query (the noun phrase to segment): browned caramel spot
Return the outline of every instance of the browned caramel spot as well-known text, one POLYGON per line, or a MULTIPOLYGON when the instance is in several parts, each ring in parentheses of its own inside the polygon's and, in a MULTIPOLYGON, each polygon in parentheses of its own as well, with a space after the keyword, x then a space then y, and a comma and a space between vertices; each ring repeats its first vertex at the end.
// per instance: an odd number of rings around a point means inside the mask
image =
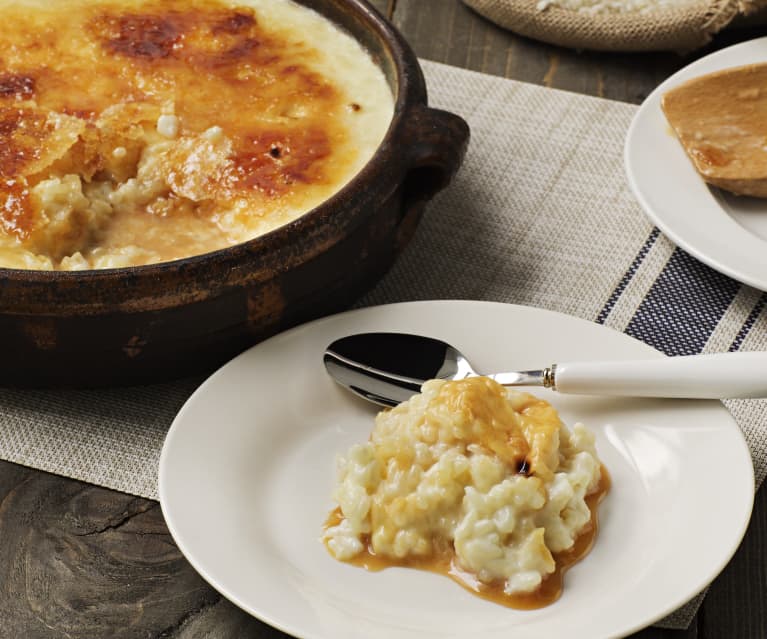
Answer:
MULTIPOLYGON (((254 55, 262 43, 256 38, 245 38, 238 41, 222 53, 216 56, 209 57, 209 66, 213 67, 222 66, 228 66, 239 62, 254 55)), ((278 56, 274 56, 276 61, 278 56)))
POLYGON ((25 184, 15 180, 5 180, 0 191, 0 226, 5 232, 14 234, 21 238, 26 237, 32 225, 33 215, 29 200, 29 193, 25 184))
POLYGON ((286 192, 296 183, 307 183, 320 181, 322 177, 318 167, 321 161, 331 154, 331 146, 327 134, 320 128, 306 127, 291 133, 267 132, 249 138, 248 143, 234 158, 234 162, 225 179, 236 190, 245 190, 254 189, 270 195, 276 195, 286 192))
POLYGON ((33 214, 29 200, 29 193, 26 180, 23 176, 25 166, 39 156, 41 142, 45 136, 45 118, 39 113, 22 109, 0 109, 0 199, 2 203, 0 211, 0 226, 6 231, 14 234, 23 239, 29 235, 33 221, 33 214))
POLYGON ((349 106, 350 109, 355 112, 358 112, 362 110, 362 106, 357 103, 351 103, 349 106))
POLYGON ((257 24, 255 18, 252 14, 236 11, 235 12, 223 18, 212 26, 211 31, 215 34, 222 33, 233 34, 237 34, 249 29, 257 24))
MULTIPOLYGON (((21 109, 2 109, 0 112, 0 135, 8 136, 13 134, 21 125, 25 117, 25 111, 21 109)), ((1 165, 0 169, 5 173, 8 167, 1 165)), ((7 148, 5 151, 7 154, 7 148)))
POLYGON ((201 8, 193 12, 173 10, 155 13, 120 15, 104 14, 92 22, 92 27, 102 46, 110 52, 132 58, 155 62, 163 61, 209 70, 218 70, 248 62, 262 66, 276 63, 282 58, 277 52, 278 44, 257 28, 258 24, 254 16, 241 10, 227 11, 212 8, 209 12, 201 8))
POLYGON ((85 120, 92 120, 96 117, 96 113, 91 110, 65 107, 61 109, 62 113, 85 120))
POLYGON ((168 16, 137 14, 128 14, 114 17, 107 17, 104 22, 104 26, 108 34, 105 39, 105 47, 111 52, 135 58, 156 59, 169 57, 173 51, 174 47, 180 40, 180 30, 178 24, 168 16))
POLYGON ((727 153, 720 149, 712 146, 699 146, 691 150, 692 155, 700 162, 707 165, 717 167, 723 167, 730 163, 731 159, 727 153))
MULTIPOLYGON (((607 471, 602 465, 600 480, 596 490, 587 496, 585 500, 591 513, 591 519, 570 549, 553 555, 556 563, 555 571, 544 578, 538 589, 534 593, 510 595, 504 592, 502 580, 488 585, 481 582, 472 574, 457 566, 455 554, 452 544, 448 547, 438 539, 431 544, 436 550, 432 555, 425 557, 413 556, 401 560, 377 555, 372 548, 369 538, 365 540, 365 549, 360 554, 346 562, 372 571, 379 571, 391 567, 408 567, 437 573, 446 576, 479 597, 511 608, 527 610, 541 608, 551 604, 561 596, 564 585, 564 577, 567 570, 586 556, 591 549, 598 533, 598 505, 609 491, 611 482, 607 471)), ((325 524, 325 529, 338 525, 344 518, 337 507, 329 516, 325 524)))
POLYGON ((28 99, 34 94, 35 88, 35 81, 32 76, 18 74, 6 73, 0 75, 0 97, 5 98, 14 98, 17 100, 23 100, 28 99))

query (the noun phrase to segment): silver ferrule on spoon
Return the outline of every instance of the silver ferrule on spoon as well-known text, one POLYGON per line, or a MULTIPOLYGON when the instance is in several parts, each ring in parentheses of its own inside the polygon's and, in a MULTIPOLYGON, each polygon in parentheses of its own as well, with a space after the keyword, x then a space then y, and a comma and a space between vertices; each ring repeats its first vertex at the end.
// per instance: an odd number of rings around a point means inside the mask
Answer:
POLYGON ((504 386, 541 386, 545 388, 551 388, 556 390, 555 375, 557 365, 555 364, 550 367, 538 370, 510 372, 492 374, 487 376, 500 384, 504 386))

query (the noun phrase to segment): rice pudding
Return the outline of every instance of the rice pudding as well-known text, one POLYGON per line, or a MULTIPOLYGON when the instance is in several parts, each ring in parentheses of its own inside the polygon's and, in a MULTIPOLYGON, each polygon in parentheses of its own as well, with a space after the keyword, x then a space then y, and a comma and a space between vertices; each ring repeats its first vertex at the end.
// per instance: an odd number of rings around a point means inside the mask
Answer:
POLYGON ((176 259, 240 243, 286 224, 330 197, 354 176, 375 152, 390 124, 394 99, 382 72, 356 41, 317 13, 290 0, 167 0, 159 4, 145 0, 92 0, 4 2, 0 8, 0 268, 73 270, 130 266, 176 259))
POLYGON ((597 456, 593 434, 580 423, 567 430, 552 405, 532 395, 505 388, 485 376, 456 381, 432 380, 424 383, 421 393, 392 409, 378 414, 369 442, 354 445, 338 462, 338 481, 333 496, 338 505, 326 524, 323 541, 334 558, 376 569, 396 564, 441 571, 476 593, 512 607, 526 608, 544 606, 559 597, 563 570, 587 553, 596 532, 596 505, 608 490, 609 479, 597 456))

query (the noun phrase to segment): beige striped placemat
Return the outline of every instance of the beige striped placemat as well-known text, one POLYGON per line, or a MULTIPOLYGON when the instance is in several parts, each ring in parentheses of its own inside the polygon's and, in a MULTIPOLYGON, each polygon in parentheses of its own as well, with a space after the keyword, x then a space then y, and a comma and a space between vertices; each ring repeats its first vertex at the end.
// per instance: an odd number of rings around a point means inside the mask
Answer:
MULTIPOLYGON (((472 142, 463 168, 452 185, 432 202, 411 244, 382 282, 361 301, 362 305, 408 300, 453 298, 500 301, 552 309, 598 322, 632 335, 671 355, 713 351, 767 349, 764 296, 709 269, 672 245, 646 219, 626 184, 622 157, 624 136, 636 106, 573 94, 424 62, 432 104, 462 114, 472 127, 472 142)), ((191 379, 155 386, 93 391, 27 391, 0 389, 0 458, 156 500, 157 464, 164 436, 177 410, 201 380, 191 379)), ((758 482, 767 472, 765 400, 727 402, 751 446, 758 482)), ((700 598, 660 623, 670 627, 686 627, 694 615, 700 598)))

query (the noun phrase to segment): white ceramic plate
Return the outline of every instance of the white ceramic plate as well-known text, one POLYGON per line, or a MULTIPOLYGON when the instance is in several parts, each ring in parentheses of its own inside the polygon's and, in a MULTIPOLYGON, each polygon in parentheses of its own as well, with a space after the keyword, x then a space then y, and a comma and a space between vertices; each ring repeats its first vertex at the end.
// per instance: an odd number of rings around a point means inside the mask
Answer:
POLYGON ((625 164, 630 185, 647 215, 674 243, 716 270, 742 282, 767 291, 767 200, 735 196, 705 184, 697 173, 669 126, 660 106, 662 94, 689 79, 718 70, 767 60, 767 36, 733 46, 711 54, 683 68, 660 85, 644 102, 638 110, 628 131, 625 146, 625 164))
POLYGON ((511 636, 589 638, 621 635, 653 622, 691 598, 715 577, 733 554, 745 531, 753 501, 753 472, 749 452, 738 427, 719 401, 601 399, 539 393, 555 403, 567 424, 581 419, 596 431, 598 452, 612 475, 613 487, 600 509, 600 535, 591 553, 567 573, 563 597, 547 608, 520 612, 475 597, 445 577, 412 569, 392 568, 375 574, 331 559, 320 539, 322 525, 331 509, 336 455, 368 437, 376 409, 330 381, 323 368, 322 353, 331 340, 356 332, 383 330, 422 333, 445 339, 464 351, 481 371, 542 366, 566 359, 663 357, 645 344, 596 324, 539 309, 486 302, 434 301, 397 304, 344 313, 296 328, 252 348, 220 369, 188 400, 171 427, 160 458, 159 491, 164 516, 177 545, 204 578, 230 600, 253 615, 297 637, 317 639, 422 639, 432 637, 507 639, 511 636))

